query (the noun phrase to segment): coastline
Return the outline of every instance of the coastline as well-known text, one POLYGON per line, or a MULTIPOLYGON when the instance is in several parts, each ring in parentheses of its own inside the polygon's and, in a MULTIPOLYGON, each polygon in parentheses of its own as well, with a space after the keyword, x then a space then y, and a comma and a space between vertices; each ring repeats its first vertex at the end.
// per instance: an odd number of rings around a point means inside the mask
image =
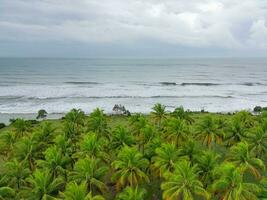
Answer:
MULTIPOLYGON (((37 115, 37 111, 36 113, 0 113, 0 123, 4 123, 5 125, 9 125, 10 123, 10 119, 23 118, 21 119, 30 120, 35 120, 37 115)), ((254 115, 257 115, 258 113, 253 111, 253 108, 248 108, 250 109, 245 109, 233 111, 231 112, 227 111, 223 112, 214 112, 206 110, 205 111, 201 111, 187 110, 190 112, 194 114, 209 113, 209 114, 222 115, 227 115, 237 113, 235 112, 245 111, 249 112, 254 115)), ((45 119, 50 120, 57 120, 63 117, 68 113, 66 112, 62 113, 48 113, 45 119)), ((115 112, 105 112, 107 116, 120 116, 120 114, 116 114, 115 112)), ((138 112, 139 113, 141 113, 145 115, 149 115, 151 113, 149 112, 138 112)), ((89 112, 85 112, 86 115, 88 115, 91 113, 89 112)), ((132 114, 136 113, 138 113, 136 112, 132 112, 132 114)), ((172 111, 167 111, 170 112, 172 111)))

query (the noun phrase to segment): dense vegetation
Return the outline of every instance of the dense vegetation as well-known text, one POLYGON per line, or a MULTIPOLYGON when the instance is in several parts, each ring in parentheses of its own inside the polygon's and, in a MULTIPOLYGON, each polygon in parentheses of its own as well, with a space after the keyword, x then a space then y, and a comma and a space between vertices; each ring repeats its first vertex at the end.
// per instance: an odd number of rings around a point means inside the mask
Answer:
POLYGON ((263 199, 267 198, 267 180, 265 170, 267 147, 267 111, 255 116, 245 111, 227 115, 204 113, 193 113, 186 111, 181 107, 176 109, 171 113, 167 113, 164 106, 156 103, 150 115, 137 114, 130 116, 107 116, 98 108, 87 117, 82 110, 72 109, 62 120, 45 120, 35 123, 21 119, 15 119, 11 125, 0 130, 1 163, 0 170, 0 199, 35 199, 100 200, 107 199, 128 200, 157 199, 176 200, 207 199, 246 200, 263 199))

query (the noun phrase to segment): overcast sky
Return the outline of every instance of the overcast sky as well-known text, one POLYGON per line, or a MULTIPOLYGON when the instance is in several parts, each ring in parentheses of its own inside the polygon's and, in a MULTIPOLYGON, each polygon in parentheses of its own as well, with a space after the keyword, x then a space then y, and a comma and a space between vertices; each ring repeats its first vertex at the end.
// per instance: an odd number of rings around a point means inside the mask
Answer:
POLYGON ((0 56, 19 56, 92 57, 110 56, 114 57, 126 56, 130 57, 141 56, 267 56, 267 0, 0 0, 0 56))

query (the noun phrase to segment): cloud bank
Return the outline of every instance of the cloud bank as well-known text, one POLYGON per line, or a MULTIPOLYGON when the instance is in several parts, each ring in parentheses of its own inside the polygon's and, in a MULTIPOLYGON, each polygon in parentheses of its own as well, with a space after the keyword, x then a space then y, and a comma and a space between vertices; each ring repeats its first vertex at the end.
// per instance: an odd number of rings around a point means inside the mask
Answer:
POLYGON ((5 43, 7 48, 15 49, 14 44, 18 43, 22 43, 27 46, 27 43, 69 43, 73 44, 94 45, 95 48, 101 48, 106 45, 115 45, 119 48, 120 45, 134 49, 136 44, 149 45, 154 42, 159 50, 161 45, 165 47, 189 48, 206 49, 218 49, 236 51, 250 51, 252 52, 263 51, 267 49, 267 2, 260 0, 189 0, 185 1, 169 0, 162 1, 156 0, 52 0, 0 0, 0 42, 5 43))

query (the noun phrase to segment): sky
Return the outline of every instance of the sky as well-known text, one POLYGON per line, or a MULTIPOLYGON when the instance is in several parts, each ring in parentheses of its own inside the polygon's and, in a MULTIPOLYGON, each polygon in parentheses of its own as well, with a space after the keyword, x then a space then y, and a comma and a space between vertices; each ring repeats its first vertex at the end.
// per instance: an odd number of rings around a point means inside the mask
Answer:
POLYGON ((0 57, 130 57, 151 57, 155 56, 166 57, 186 57, 190 56, 211 57, 218 57, 267 56, 267 0, 138 0, 0 0, 0 57))

